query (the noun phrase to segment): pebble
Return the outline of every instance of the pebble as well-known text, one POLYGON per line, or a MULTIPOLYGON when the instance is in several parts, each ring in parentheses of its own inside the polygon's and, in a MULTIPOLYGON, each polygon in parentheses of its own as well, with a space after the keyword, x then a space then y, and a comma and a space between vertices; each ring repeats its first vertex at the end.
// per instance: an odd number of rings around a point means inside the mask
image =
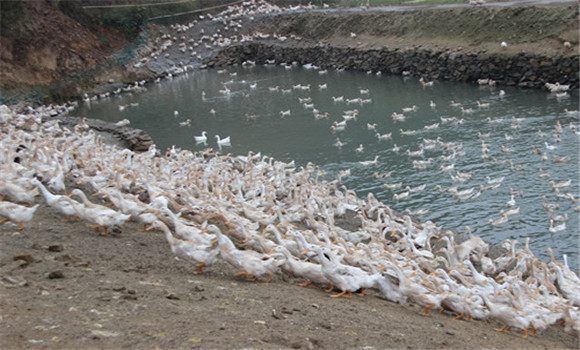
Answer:
POLYGON ((56 270, 49 273, 48 272, 47 278, 50 279, 60 279, 65 277, 64 274, 64 272, 60 270, 56 270))
MULTIPOLYGON (((30 254, 18 254, 20 255, 15 255, 13 258, 14 261, 22 260, 23 261, 28 265, 36 261, 35 260, 30 254)), ((21 267, 25 267, 27 266, 23 266, 21 267)))
POLYGON ((176 295, 173 293, 169 293, 166 297, 167 299, 174 300, 180 300, 180 298, 176 295))
POLYGON ((272 309, 272 317, 276 318, 277 319, 281 319, 281 318, 277 313, 276 309, 272 309))
POLYGON ((48 251, 51 252, 62 252, 64 249, 63 245, 59 245, 61 244, 57 245, 51 245, 48 247, 48 251))
POLYGON ((94 337, 115 337, 120 335, 120 333, 116 332, 106 331, 96 330, 92 330, 90 334, 94 337))
POLYGON ((18 287, 25 286, 29 283, 23 278, 18 276, 3 276, 2 279, 2 284, 7 287, 18 287))

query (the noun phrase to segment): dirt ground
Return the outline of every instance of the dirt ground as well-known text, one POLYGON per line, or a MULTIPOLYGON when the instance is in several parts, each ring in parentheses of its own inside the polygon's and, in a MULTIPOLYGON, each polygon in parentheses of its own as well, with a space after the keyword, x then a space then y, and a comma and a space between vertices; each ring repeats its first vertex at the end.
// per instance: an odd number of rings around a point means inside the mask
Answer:
POLYGON ((523 338, 521 331, 496 332, 500 324, 455 319, 455 315, 434 311, 428 316, 419 315, 422 309, 415 305, 399 305, 382 299, 377 291, 369 290, 364 297, 331 298, 322 286, 299 287, 302 280, 287 276, 277 275, 268 283, 264 281, 252 282, 233 277, 234 271, 224 263, 207 267, 202 275, 196 275, 194 265, 175 259, 162 233, 150 231, 142 232, 136 224, 125 224, 121 231, 102 236, 84 223, 67 223, 53 208, 42 205, 31 222, 21 231, 11 223, 0 225, 0 349, 171 349, 194 348, 214 349, 239 348, 272 349, 381 349, 390 348, 423 349, 446 348, 544 349, 579 348, 579 340, 565 333, 562 326, 553 326, 534 337, 523 338))

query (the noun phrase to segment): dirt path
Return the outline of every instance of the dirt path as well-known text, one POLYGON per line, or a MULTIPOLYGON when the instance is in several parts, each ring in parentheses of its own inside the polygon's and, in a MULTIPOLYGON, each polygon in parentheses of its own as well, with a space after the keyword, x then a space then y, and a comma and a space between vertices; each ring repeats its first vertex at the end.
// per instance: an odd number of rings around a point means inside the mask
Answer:
POLYGON ((272 282, 249 282, 234 278, 232 270, 224 262, 207 268, 203 275, 195 275, 196 267, 174 258, 162 234, 154 232, 141 232, 137 224, 125 224, 122 231, 102 237, 84 223, 66 223, 52 208, 41 206, 32 222, 21 231, 11 224, 0 225, 0 311, 0 349, 114 349, 247 348, 270 349, 286 348, 365 349, 401 348, 414 349, 447 348, 550 349, 575 348, 579 346, 578 339, 564 333, 562 326, 553 326, 534 337, 522 338, 521 331, 495 332, 499 324, 477 321, 455 320, 454 315, 435 312, 426 317, 419 314, 419 306, 394 304, 381 298, 377 292, 371 290, 363 297, 331 299, 321 286, 300 287, 296 284, 305 281, 285 276, 275 276, 272 282))

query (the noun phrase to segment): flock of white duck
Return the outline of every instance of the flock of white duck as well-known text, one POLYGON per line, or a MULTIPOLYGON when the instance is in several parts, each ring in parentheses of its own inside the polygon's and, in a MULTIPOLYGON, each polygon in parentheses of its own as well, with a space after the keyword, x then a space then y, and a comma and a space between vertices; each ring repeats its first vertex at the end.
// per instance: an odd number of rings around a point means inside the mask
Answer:
POLYGON ((162 157, 153 145, 148 152, 139 153, 109 145, 83 122, 68 129, 54 119, 41 120, 47 113, 39 108, 20 115, 7 106, 0 106, 1 149, 0 216, 25 228, 42 200, 68 218, 78 217, 106 233, 113 228, 122 227, 130 219, 164 232, 172 252, 180 258, 191 262, 201 272, 220 258, 234 268, 236 276, 269 281, 274 274, 290 272, 310 284, 338 292, 331 297, 350 297, 353 292, 363 296, 365 289, 374 289, 387 300, 398 303, 412 302, 423 307, 426 315, 432 310, 446 310, 457 317, 494 320, 508 327, 520 328, 526 337, 555 324, 562 324, 568 333, 578 336, 580 329, 580 280, 567 264, 566 256, 562 264, 554 258, 548 263, 537 260, 527 246, 515 241, 502 242, 508 253, 493 259, 489 256, 490 246, 479 237, 472 236, 460 243, 456 236, 431 222, 419 223, 404 215, 398 214, 369 194, 365 201, 336 181, 324 181, 322 172, 312 165, 301 168, 257 154, 242 156, 224 156, 206 151, 198 153, 171 148, 162 157), (112 204, 106 207, 90 199, 93 195, 105 198, 112 204), (349 227, 342 224, 345 217, 351 218, 349 227), (432 249, 436 242, 443 248, 432 249))

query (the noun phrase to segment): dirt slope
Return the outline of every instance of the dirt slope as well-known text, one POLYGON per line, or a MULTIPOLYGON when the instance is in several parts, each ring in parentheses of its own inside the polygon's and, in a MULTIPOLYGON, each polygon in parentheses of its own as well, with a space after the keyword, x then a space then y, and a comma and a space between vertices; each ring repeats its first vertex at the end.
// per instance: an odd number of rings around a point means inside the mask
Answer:
MULTIPOLYGON (((54 5, 47 1, 23 1, 21 9, 17 9, 18 18, 13 19, 11 26, 0 37, 0 80, 2 90, 49 84, 58 80, 72 71, 94 65, 111 56, 113 52, 127 44, 127 40, 119 33, 102 30, 96 33, 72 18, 66 15, 54 5)), ((10 15, 5 13, 1 16, 3 21, 11 20, 10 15)))

